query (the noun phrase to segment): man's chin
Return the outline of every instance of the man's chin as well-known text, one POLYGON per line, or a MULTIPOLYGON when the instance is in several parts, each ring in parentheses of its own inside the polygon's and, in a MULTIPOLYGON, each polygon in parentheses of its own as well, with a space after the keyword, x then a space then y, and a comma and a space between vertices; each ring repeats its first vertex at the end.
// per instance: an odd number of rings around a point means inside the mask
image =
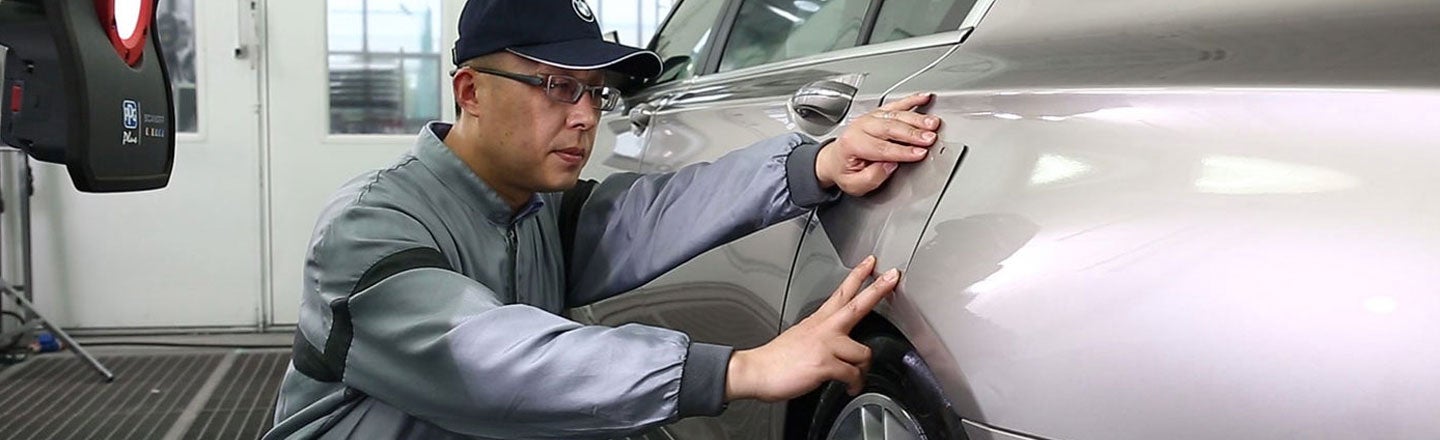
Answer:
POLYGON ((576 186, 580 173, 578 171, 571 173, 567 173, 562 176, 556 176, 555 178, 548 181, 545 188, 537 192, 560 192, 568 190, 576 186))

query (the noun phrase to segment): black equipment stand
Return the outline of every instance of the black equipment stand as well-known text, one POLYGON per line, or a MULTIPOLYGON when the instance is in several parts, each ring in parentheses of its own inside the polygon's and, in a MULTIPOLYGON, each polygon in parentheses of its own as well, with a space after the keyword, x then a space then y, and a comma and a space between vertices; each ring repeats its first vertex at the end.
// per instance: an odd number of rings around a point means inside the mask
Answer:
MULTIPOLYGON (((33 332, 42 326, 62 341, 65 349, 69 350, 103 377, 106 383, 114 380, 115 375, 90 354, 63 330, 42 316, 32 303, 33 295, 33 286, 31 252, 30 198, 33 194, 33 181, 28 155, 22 151, 11 149, 0 143, 1 154, 19 154, 21 163, 19 180, 21 186, 18 205, 20 226, 21 257, 20 262, 25 284, 12 284, 0 274, 0 295, 8 296, 14 299, 15 303, 25 310, 26 321, 16 330, 0 335, 0 340, 33 332)), ((0 200, 0 213, 4 210, 3 200, 0 200)))

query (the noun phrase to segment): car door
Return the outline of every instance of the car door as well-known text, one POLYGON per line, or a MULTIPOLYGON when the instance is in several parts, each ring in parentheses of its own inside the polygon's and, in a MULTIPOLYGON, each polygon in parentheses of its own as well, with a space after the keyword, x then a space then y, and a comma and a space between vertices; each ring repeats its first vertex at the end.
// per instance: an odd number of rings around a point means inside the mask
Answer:
POLYGON ((1296 2, 1215 1, 1177 11, 1172 4, 1128 0, 1066 5, 1000 1, 960 52, 915 81, 914 87, 950 87, 947 106, 938 110, 971 148, 925 230, 891 316, 915 341, 973 433, 1007 432, 1048 439, 1440 438, 1440 352, 1434 335, 1440 335, 1440 228, 1440 200, 1435 195, 1440 144, 1430 108, 1440 108, 1440 52, 1426 49, 1440 42, 1440 4, 1432 1, 1296 2))
MULTIPOLYGON (((945 110, 973 97, 956 88, 964 83, 916 82, 933 74, 937 67, 956 65, 949 61, 966 55, 968 36, 984 30, 982 23, 993 1, 888 0, 881 6, 871 39, 911 41, 916 30, 934 30, 933 26, 945 26, 946 35, 959 35, 958 41, 944 47, 941 57, 912 76, 890 85, 883 100, 920 92, 936 92, 936 98, 925 110, 944 119, 939 138, 924 161, 900 167, 885 186, 864 198, 847 198, 819 210, 806 225, 796 258, 784 308, 783 325, 789 327, 814 311, 829 296, 851 268, 870 255, 876 255, 879 269, 898 268, 905 273, 941 199, 964 164, 974 134, 964 116, 945 110), (936 20, 935 16, 957 14, 959 23, 936 20)), ((875 354, 867 382, 901 384, 888 389, 882 387, 868 388, 858 399, 822 391, 792 402, 790 419, 800 433, 812 436, 838 435, 845 439, 847 429, 866 425, 876 416, 897 433, 903 431, 912 438, 947 438, 958 433, 958 420, 947 419, 956 403, 943 399, 924 358, 910 358, 908 353, 889 357, 878 354, 887 350, 871 342, 900 341, 889 346, 902 346, 913 353, 911 344, 922 345, 930 341, 907 341, 908 335, 881 319, 873 318, 860 325, 852 337, 870 345, 875 354)), ((904 280, 895 301, 878 306, 878 316, 892 317, 891 304, 905 304, 904 280)), ((985 73, 960 71, 949 77, 959 79, 985 73)), ((965 247, 951 252, 980 252, 965 247)))
MULTIPOLYGON (((1167 3, 1128 0, 1066 4, 999 1, 959 51, 901 88, 940 91, 937 113, 947 120, 944 138, 969 147, 907 262, 888 263, 909 268, 885 316, 910 339, 972 439, 1440 438, 1440 355, 1433 337, 1439 333, 1440 228, 1433 165, 1440 154, 1430 109, 1439 106, 1440 51, 1410 50, 1440 42, 1440 4, 1432 1, 1344 2, 1208 2, 1180 10, 1167 3)), ((807 236, 804 246, 821 256, 827 243, 807 236)), ((791 296, 804 295, 801 264, 791 296)), ((809 283, 818 292, 831 281, 809 283)))
MULTIPOLYGON (((792 1, 742 0, 727 3, 728 16, 721 22, 719 44, 701 58, 703 70, 678 89, 667 89, 663 104, 644 119, 643 169, 654 172, 671 171, 690 164, 713 160, 730 151, 773 136, 799 131, 820 139, 836 136, 849 120, 876 108, 887 90, 940 59, 961 41, 963 33, 956 29, 970 8, 938 10, 931 28, 910 39, 909 30, 876 17, 880 3, 867 0, 792 1), (884 30, 884 40, 868 45, 878 23, 884 30)), ((783 305, 796 250, 805 231, 805 217, 771 227, 701 255, 635 291, 591 306, 588 318, 607 324, 642 322, 685 331, 698 341, 728 344, 740 349, 753 348, 773 338, 782 326, 783 305)), ((679 438, 780 438, 783 434, 785 405, 735 401, 721 417, 689 419, 666 428, 667 434, 679 438)), ((907 1, 891 0, 901 6, 907 1)))

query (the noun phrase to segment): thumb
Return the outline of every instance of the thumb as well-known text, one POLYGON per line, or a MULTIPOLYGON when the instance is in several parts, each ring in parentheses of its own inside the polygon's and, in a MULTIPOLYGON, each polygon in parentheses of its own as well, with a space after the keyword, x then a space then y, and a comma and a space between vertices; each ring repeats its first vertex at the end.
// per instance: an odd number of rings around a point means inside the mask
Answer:
POLYGON ((882 185, 898 168, 898 163, 892 162, 874 162, 859 172, 853 174, 851 187, 846 189, 845 193, 855 196, 862 196, 873 191, 882 185))

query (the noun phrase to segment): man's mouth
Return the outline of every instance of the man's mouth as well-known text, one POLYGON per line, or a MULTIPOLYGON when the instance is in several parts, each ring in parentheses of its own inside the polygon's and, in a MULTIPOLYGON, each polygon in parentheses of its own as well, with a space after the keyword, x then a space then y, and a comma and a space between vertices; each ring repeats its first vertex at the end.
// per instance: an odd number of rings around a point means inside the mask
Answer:
POLYGON ((557 155, 562 161, 573 164, 579 164, 585 159, 586 151, 582 148, 566 148, 568 149, 554 150, 552 153, 557 155))

